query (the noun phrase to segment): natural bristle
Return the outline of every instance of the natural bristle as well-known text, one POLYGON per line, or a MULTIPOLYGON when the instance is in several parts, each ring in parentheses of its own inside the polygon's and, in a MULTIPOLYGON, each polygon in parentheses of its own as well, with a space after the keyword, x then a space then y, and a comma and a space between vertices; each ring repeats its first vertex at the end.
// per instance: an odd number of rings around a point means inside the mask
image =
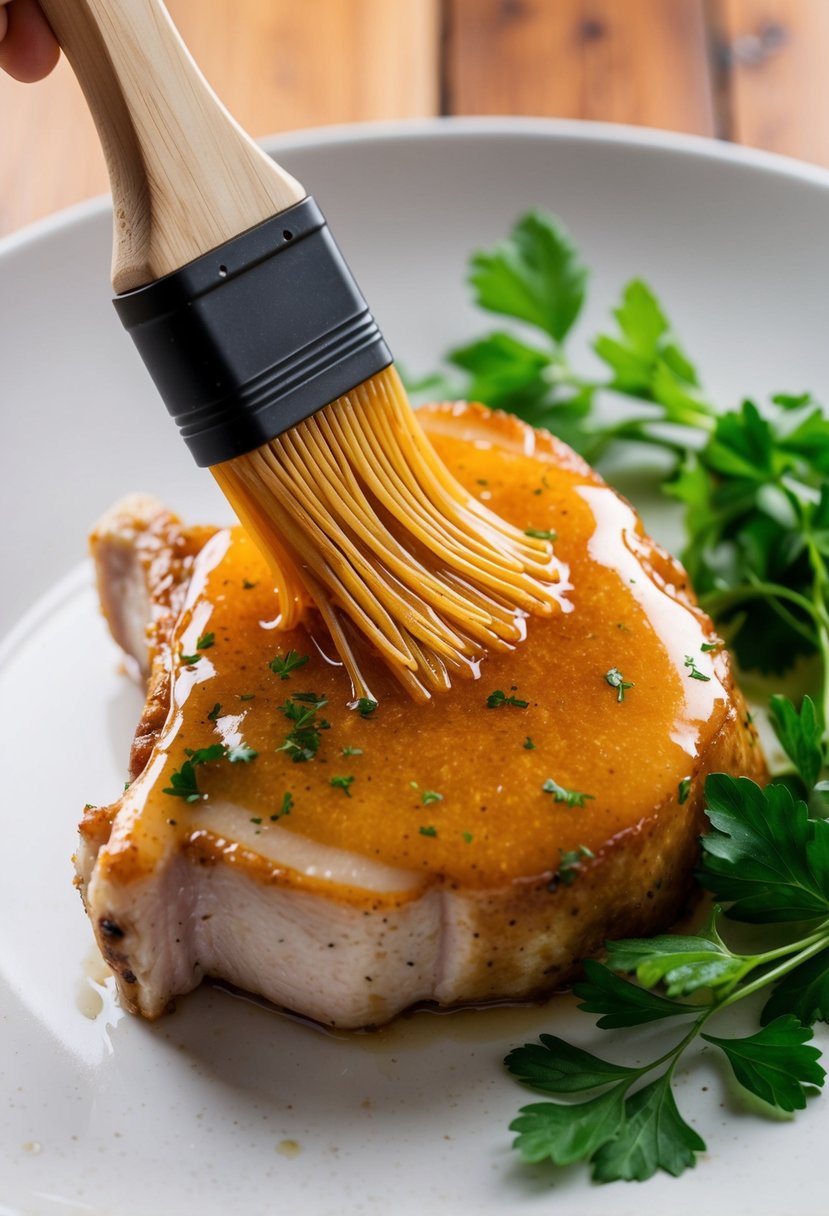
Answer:
POLYGON ((486 508, 460 485, 440 460, 420 426, 396 371, 391 366, 258 450, 217 466, 212 471, 248 531, 270 560, 275 573, 283 628, 296 626, 311 601, 320 612, 352 680, 355 697, 371 697, 350 639, 362 635, 416 700, 449 688, 454 677, 472 675, 486 650, 510 648, 524 637, 523 615, 550 615, 558 602, 552 586, 559 581, 558 567, 548 542, 529 537, 486 508))

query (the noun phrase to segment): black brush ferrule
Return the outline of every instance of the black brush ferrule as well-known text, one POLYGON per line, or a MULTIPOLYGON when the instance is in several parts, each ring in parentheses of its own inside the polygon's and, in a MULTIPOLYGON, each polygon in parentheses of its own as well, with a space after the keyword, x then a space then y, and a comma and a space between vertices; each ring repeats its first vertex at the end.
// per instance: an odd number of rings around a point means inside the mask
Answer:
POLYGON ((393 359, 316 202, 310 197, 155 282, 115 298, 114 305, 199 466, 215 465, 258 448, 388 366, 393 359))

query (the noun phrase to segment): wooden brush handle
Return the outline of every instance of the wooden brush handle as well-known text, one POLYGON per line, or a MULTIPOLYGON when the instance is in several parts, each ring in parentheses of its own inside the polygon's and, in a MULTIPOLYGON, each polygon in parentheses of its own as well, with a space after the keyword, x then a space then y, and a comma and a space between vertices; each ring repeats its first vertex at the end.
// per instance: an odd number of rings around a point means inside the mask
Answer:
POLYGON ((79 80, 94 119, 108 165, 113 199, 114 227, 112 282, 117 294, 144 285, 180 267, 306 197, 303 186, 275 164, 232 119, 200 73, 160 0, 39 0, 79 80))

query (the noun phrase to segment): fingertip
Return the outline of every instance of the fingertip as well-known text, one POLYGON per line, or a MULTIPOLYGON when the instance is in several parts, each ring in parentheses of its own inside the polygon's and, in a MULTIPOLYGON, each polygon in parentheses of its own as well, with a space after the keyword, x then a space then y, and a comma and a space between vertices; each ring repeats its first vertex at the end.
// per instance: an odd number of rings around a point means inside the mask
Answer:
POLYGON ((30 83, 37 81, 48 75, 56 65, 60 55, 60 48, 48 23, 36 0, 15 0, 10 6, 0 5, 0 22, 6 19, 6 28, 0 43, 0 68, 21 82, 30 83))

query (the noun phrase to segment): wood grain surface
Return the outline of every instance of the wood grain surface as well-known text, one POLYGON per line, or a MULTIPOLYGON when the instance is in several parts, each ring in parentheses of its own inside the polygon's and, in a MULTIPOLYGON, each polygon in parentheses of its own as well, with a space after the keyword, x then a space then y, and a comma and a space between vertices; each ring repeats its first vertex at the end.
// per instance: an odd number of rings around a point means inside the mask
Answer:
POLYGON ((622 122, 703 134, 714 134, 712 95, 703 0, 586 0, 552 3, 547 0, 450 0, 447 28, 446 95, 452 113, 550 115, 622 122))
MULTIPOLYGON (((234 114, 253 135, 331 123, 450 114, 540 114, 626 122, 726 138, 829 165, 829 0, 302 0, 169 0, 169 9, 211 83, 234 114)), ((63 61, 47 82, 27 87, 0 75, 0 234, 108 188, 94 129, 72 75, 63 61)))

